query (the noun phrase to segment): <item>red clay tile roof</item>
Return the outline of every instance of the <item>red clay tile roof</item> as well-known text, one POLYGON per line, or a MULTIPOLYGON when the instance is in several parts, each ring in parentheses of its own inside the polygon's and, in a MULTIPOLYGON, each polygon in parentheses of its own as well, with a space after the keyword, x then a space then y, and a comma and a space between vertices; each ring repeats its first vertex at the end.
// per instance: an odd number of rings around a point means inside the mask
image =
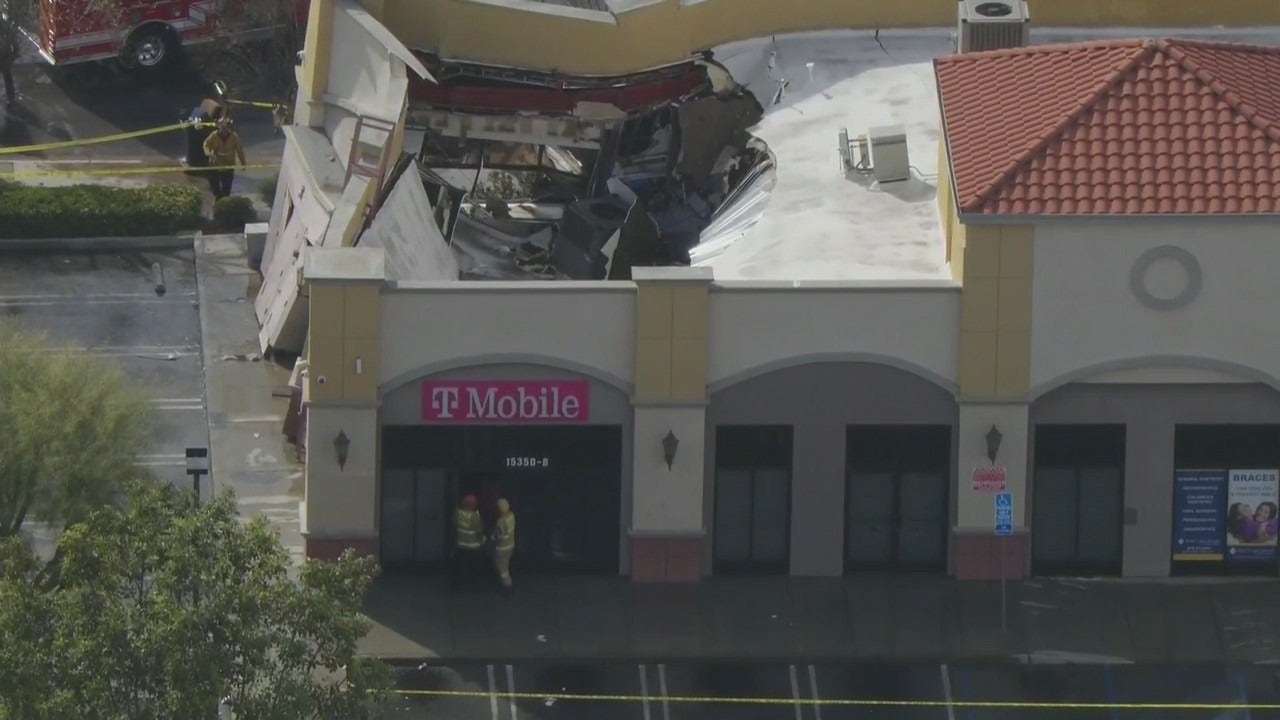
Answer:
POLYGON ((997 215, 1211 214, 1280 213, 1280 48, 1172 40, 1130 40, 1042 46, 949 56, 935 61, 945 131, 949 140, 954 187, 961 213, 997 215))

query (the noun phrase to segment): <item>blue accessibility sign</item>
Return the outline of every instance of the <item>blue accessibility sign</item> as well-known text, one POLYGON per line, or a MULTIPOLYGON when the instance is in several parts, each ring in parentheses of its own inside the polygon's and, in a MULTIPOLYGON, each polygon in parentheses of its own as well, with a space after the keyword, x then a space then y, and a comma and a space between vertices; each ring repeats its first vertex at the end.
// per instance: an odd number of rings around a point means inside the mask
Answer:
POLYGON ((996 536, 1011 536, 1013 532, 1013 495, 1009 492, 1001 492, 994 495, 994 501, 995 519, 994 528, 996 536))

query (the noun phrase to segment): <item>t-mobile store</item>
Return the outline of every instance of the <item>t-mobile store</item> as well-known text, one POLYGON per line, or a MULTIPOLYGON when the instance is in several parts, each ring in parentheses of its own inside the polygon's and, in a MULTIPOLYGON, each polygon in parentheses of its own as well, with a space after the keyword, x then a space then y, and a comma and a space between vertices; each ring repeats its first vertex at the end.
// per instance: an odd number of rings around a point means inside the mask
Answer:
POLYGON ((623 498, 629 497, 628 442, 631 411, 627 393, 604 382, 545 367, 506 365, 465 368, 411 382, 384 396, 381 414, 380 555, 386 568, 431 568, 448 563, 453 545, 453 511, 463 495, 475 494, 487 523, 492 523, 497 498, 507 498, 517 518, 517 539, 513 571, 617 573, 620 566, 623 498))

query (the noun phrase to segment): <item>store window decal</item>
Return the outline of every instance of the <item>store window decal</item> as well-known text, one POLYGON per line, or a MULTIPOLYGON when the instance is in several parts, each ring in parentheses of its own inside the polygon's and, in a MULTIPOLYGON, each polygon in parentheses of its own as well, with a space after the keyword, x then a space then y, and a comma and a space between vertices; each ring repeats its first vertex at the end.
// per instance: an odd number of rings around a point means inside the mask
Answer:
POLYGON ((1234 563, 1275 562, 1278 557, 1277 536, 1280 532, 1280 469, 1184 469, 1175 472, 1175 514, 1173 526, 1173 559, 1180 562, 1213 561, 1234 563))

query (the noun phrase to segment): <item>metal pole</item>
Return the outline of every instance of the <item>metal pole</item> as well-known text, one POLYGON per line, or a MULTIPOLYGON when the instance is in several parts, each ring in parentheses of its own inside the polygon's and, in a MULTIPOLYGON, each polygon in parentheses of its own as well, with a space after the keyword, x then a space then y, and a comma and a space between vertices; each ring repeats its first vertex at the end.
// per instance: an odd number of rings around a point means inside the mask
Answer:
POLYGON ((1006 558, 1005 549, 1007 537, 1001 535, 1000 542, 1000 572, 1001 594, 1001 627, 1002 633, 1007 632, 1007 605, 1006 558))

